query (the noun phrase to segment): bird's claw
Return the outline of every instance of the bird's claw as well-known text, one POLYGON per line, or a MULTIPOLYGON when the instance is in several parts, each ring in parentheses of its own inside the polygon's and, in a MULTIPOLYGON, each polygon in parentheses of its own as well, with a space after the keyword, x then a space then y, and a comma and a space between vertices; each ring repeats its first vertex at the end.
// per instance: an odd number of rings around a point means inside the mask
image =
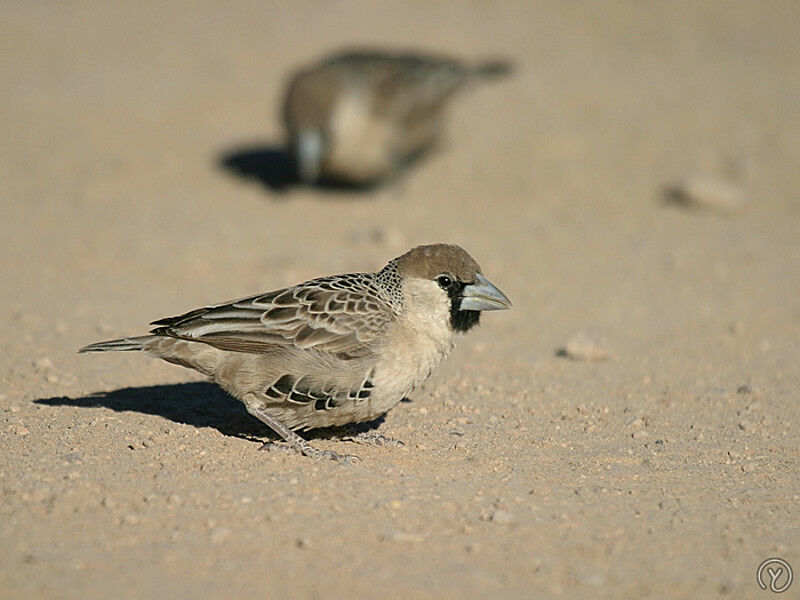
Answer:
POLYGON ((262 444, 258 451, 269 451, 296 452, 316 460, 329 460, 346 464, 351 464, 362 461, 359 456, 347 454, 342 454, 329 450, 321 450, 307 444, 297 447, 291 444, 288 445, 272 441, 267 441, 262 444))
POLYGON ((402 440, 393 438, 374 431, 366 431, 346 436, 343 440, 364 444, 369 444, 382 447, 385 446, 402 447, 406 445, 402 440))
POLYGON ((345 464, 353 464, 361 461, 359 456, 347 454, 340 454, 330 450, 320 450, 314 449, 316 452, 307 455, 318 460, 323 459, 331 460, 345 464))
POLYGON ((290 452, 294 452, 296 451, 292 446, 272 441, 268 441, 263 443, 259 449, 259 451, 267 451, 271 452, 275 451, 290 452))

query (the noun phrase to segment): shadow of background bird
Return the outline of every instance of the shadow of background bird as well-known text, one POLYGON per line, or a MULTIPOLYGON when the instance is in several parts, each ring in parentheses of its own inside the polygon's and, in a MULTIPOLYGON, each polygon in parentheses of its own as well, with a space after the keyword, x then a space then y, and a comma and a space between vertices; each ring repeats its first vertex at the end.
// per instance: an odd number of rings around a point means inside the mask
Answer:
POLYGON ((231 149, 222 153, 219 158, 218 165, 223 168, 242 178, 256 181, 273 192, 278 193, 285 192, 290 188, 301 183, 294 158, 282 146, 256 145, 251 145, 231 149))

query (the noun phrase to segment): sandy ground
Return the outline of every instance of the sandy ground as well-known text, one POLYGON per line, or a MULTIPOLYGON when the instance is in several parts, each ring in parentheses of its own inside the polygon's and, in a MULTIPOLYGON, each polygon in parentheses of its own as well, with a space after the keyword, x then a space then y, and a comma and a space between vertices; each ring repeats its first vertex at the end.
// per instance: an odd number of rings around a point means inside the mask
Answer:
POLYGON ((754 575, 761 560, 778 555, 800 570, 800 433, 798 429, 800 330, 800 6, 795 2, 615 3, 602 10, 596 3, 336 3, 3 2, 0 12, 0 337, 0 598, 291 597, 303 598, 764 597, 754 575), (417 243, 452 240, 467 248, 516 305, 510 312, 489 314, 422 390, 389 413, 380 431, 407 441, 405 448, 378 448, 322 438, 315 444, 360 455, 355 466, 320 463, 289 453, 256 451, 266 433, 242 407, 192 372, 134 354, 76 355, 79 345, 142 331, 152 319, 324 274, 373 269, 417 243), (433 49, 467 58, 507 55, 519 64, 515 78, 476 89, 452 108, 447 145, 396 184, 364 195, 277 185, 270 167, 282 140, 277 104, 288 69, 354 42, 433 49), (704 176, 738 187, 745 207, 731 215, 664 204, 663 188, 687 176, 704 176), (606 361, 576 361, 558 354, 582 330, 611 354, 606 361))

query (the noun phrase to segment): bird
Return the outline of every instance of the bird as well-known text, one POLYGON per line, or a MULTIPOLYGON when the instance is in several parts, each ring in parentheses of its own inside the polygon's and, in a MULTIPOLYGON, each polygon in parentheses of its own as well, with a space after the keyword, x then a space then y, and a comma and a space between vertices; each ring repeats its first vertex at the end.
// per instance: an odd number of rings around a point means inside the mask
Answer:
POLYGON ((311 458, 347 461, 358 457, 316 448, 296 432, 375 421, 421 385, 450 353, 457 336, 478 325, 481 312, 511 308, 511 301, 483 275, 480 267, 466 251, 457 245, 439 243, 415 247, 372 273, 362 272, 321 277, 290 287, 193 310, 181 315, 154 321, 148 335, 97 342, 81 348, 78 352, 142 351, 169 362, 199 371, 243 403, 249 414, 261 421, 295 450, 311 458))
POLYGON ((299 179, 306 183, 332 182, 360 186, 370 186, 395 176, 407 165, 435 145, 441 134, 445 109, 454 96, 472 82, 504 76, 512 71, 511 62, 501 59, 469 64, 452 58, 414 53, 364 49, 339 51, 309 67, 300 69, 290 78, 284 98, 283 117, 288 139, 289 153, 295 158, 299 179))

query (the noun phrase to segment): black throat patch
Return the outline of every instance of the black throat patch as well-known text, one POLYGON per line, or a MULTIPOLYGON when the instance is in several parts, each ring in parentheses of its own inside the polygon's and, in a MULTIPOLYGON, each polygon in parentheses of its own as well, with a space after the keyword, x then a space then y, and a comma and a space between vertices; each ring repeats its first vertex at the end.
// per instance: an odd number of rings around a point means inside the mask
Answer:
POLYGON ((450 298, 450 321, 452 329, 458 332, 466 332, 479 323, 480 315, 480 311, 466 310, 461 310, 460 305, 463 295, 463 291, 466 286, 464 282, 455 282, 447 291, 450 298))

